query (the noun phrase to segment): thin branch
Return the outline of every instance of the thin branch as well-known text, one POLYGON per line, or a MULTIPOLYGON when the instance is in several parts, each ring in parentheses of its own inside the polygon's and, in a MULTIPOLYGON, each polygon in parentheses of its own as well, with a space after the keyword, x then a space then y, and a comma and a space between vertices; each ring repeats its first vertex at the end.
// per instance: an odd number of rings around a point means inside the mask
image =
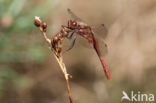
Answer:
MULTIPOLYGON (((67 72, 67 70, 65 64, 64 65, 62 54, 58 57, 56 54, 57 54, 54 50, 53 52, 54 56, 56 59, 60 67, 66 81, 66 83, 68 94, 69 99, 70 103, 74 103, 73 102, 71 94, 71 89, 69 79, 70 76, 67 72)), ((45 29, 43 24, 41 25, 42 22, 39 17, 35 17, 36 22, 35 20, 34 23, 37 27, 39 27, 40 30, 43 35, 44 38, 49 45, 51 45, 51 40, 47 37, 46 30, 46 26, 47 26, 45 23, 45 29)))
POLYGON ((71 94, 71 89, 69 80, 69 76, 70 76, 67 72, 67 70, 62 58, 62 56, 59 58, 54 54, 55 57, 60 66, 62 71, 64 75, 64 77, 66 81, 67 89, 70 103, 74 103, 73 102, 71 94))
POLYGON ((46 32, 42 32, 43 31, 41 27, 40 26, 40 30, 42 33, 44 37, 44 38, 49 45, 51 44, 51 41, 47 36, 46 32))

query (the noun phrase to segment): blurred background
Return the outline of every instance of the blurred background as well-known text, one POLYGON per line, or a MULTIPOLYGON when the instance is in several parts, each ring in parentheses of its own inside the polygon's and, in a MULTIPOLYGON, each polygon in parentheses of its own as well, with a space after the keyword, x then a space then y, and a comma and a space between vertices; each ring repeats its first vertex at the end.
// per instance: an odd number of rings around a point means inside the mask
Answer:
MULTIPOLYGON (((64 60, 69 72, 73 77, 71 80, 72 92, 74 103, 121 103, 122 91, 129 93, 132 91, 150 94, 156 94, 156 50, 156 0, 76 0, 4 0, 0 0, 0 103, 69 103, 67 94, 65 81, 61 72, 59 66, 38 29, 33 24, 34 16, 39 16, 48 23, 48 35, 50 38, 58 32, 62 24, 66 25, 68 19, 70 19, 66 9, 69 8, 85 21, 89 24, 99 24, 104 23, 109 32, 107 34, 100 34, 101 36, 106 35, 104 39, 108 46, 108 52, 105 56, 107 62, 111 70, 111 80, 106 80, 100 63, 94 50, 81 45, 85 40, 81 38, 77 40, 74 48, 70 51, 64 54, 64 60)), ((132 103, 125 100, 124 103, 132 103)))

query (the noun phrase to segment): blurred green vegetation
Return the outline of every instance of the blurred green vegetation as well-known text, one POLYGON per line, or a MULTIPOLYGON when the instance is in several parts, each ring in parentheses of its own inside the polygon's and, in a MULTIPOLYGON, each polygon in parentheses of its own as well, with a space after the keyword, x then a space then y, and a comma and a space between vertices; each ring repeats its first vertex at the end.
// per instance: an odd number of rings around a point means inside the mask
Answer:
POLYGON ((23 69, 23 65, 38 64, 42 64, 47 56, 47 51, 43 45, 41 45, 41 41, 37 37, 40 33, 39 31, 37 36, 33 31, 38 31, 36 27, 33 24, 33 20, 36 15, 43 17, 46 19, 49 19, 45 16, 47 16, 49 12, 53 13, 52 9, 55 5, 57 2, 57 0, 52 0, 54 1, 48 0, 44 0, 46 1, 40 0, 0 0, 0 102, 2 103, 4 98, 3 98, 6 93, 9 90, 10 86, 8 85, 16 85, 15 87, 21 88, 26 88, 28 84, 30 84, 31 79, 24 75, 18 72, 23 69), (22 69, 18 71, 14 66, 18 65, 20 62, 21 65, 22 66, 18 68, 22 69), (35 38, 33 39, 30 38, 35 38))
POLYGON ((45 56, 43 47, 38 43, 40 42, 35 42, 38 40, 31 41, 30 40, 28 45, 27 42, 23 42, 30 39, 30 37, 29 36, 33 34, 32 32, 34 28, 33 21, 35 15, 38 15, 42 17, 45 17, 46 15, 52 7, 52 2, 49 0, 42 4, 36 5, 38 2, 37 0, 32 1, 22 0, 1 0, 0 3, 0 13, 1 23, 0 42, 0 62, 24 62, 26 61, 39 62, 43 60, 45 56))

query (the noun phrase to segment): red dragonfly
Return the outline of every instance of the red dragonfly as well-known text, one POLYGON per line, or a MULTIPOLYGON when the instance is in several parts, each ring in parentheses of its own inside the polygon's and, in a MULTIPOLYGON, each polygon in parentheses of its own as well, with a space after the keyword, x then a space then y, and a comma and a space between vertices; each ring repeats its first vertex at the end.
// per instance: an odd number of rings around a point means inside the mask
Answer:
MULTIPOLYGON (((67 29, 68 27, 71 31, 71 34, 67 36, 68 39, 72 39, 73 37, 73 41, 72 45, 67 49, 70 50, 74 45, 77 35, 79 35, 86 39, 91 45, 94 49, 97 54, 102 65, 104 71, 107 78, 108 79, 110 79, 110 73, 108 65, 106 64, 102 50, 106 48, 107 46, 104 42, 102 43, 98 43, 100 42, 99 38, 98 40, 96 36, 95 38, 95 31, 93 31, 93 28, 86 23, 77 16, 69 9, 67 9, 67 10, 69 14, 72 18, 72 19, 68 21, 68 24, 67 29), (76 35, 73 34, 78 34, 76 35)), ((101 24, 100 28, 101 26, 105 32, 106 31, 107 31, 104 25, 105 24, 101 24)), ((98 27, 97 29, 99 29, 98 27)))

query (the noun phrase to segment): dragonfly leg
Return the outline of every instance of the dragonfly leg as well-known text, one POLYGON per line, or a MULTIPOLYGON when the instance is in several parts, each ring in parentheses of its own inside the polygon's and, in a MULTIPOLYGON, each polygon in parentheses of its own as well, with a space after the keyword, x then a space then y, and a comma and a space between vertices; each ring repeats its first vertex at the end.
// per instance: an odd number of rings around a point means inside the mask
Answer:
POLYGON ((65 37, 68 39, 72 39, 73 36, 75 32, 73 30, 72 33, 69 35, 65 37))
POLYGON ((75 35, 73 36, 71 36, 71 38, 72 40, 70 45, 69 48, 67 48, 64 52, 64 53, 70 50, 74 47, 76 40, 77 36, 75 35))
POLYGON ((69 30, 69 27, 64 25, 61 25, 62 28, 68 28, 69 30))

